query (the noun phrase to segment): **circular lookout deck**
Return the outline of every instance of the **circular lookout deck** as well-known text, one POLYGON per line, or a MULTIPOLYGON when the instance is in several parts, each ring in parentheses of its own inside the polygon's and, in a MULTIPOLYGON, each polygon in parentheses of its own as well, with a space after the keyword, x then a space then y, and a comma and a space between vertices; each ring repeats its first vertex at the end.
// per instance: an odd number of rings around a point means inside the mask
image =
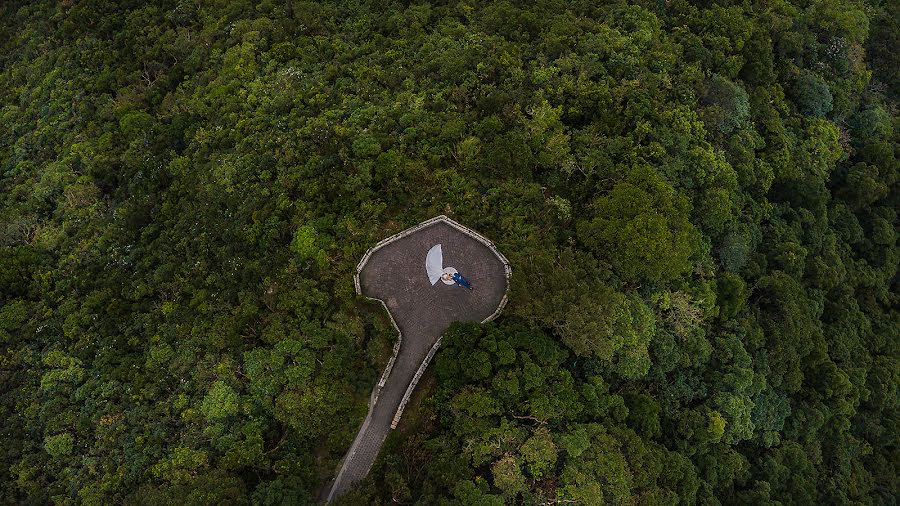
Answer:
POLYGON ((496 317, 505 305, 510 268, 506 258, 484 237, 444 216, 439 216, 383 240, 368 251, 358 265, 354 281, 359 294, 382 302, 399 334, 394 353, 370 398, 368 414, 343 461, 326 499, 331 501, 348 490, 351 485, 367 475, 389 431, 396 426, 415 386, 440 344, 440 336, 455 321, 488 321, 496 317), (444 265, 455 267, 475 286, 472 291, 456 286, 430 282, 425 270, 425 260, 428 250, 436 244, 442 244, 444 265))

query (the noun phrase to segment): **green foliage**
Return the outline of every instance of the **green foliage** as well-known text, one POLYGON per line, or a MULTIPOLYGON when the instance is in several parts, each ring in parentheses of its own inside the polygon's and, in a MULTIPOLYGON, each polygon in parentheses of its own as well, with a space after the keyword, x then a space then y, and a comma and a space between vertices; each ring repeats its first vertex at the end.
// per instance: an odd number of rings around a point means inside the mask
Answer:
POLYGON ((708 105, 703 112, 703 121, 707 127, 725 134, 731 133, 748 119, 750 114, 749 97, 744 88, 715 73, 707 85, 702 102, 708 105))
POLYGON ((594 293, 592 297, 584 297, 580 304, 572 306, 564 321, 559 327, 560 338, 578 355, 587 356, 592 355, 606 361, 619 361, 619 373, 627 377, 639 377, 646 373, 649 363, 647 355, 647 346, 654 334, 654 317, 643 301, 635 297, 628 297, 604 287, 598 287, 598 293, 594 293))
POLYGON ((193 450, 189 448, 181 447, 176 447, 171 450, 167 458, 161 460, 151 468, 151 472, 155 475, 164 480, 174 482, 186 482, 191 480, 192 475, 204 468, 208 466, 208 456, 205 452, 193 450))
POLYGON ((521 448, 521 453, 527 465, 529 474, 535 478, 539 479, 548 473, 553 471, 558 457, 558 452, 552 437, 548 431, 538 431, 526 441, 521 448))
POLYGON ((73 450, 73 438, 71 434, 66 433, 51 436, 47 436, 44 440, 44 448, 51 457, 58 458, 64 457, 70 455, 73 450))
POLYGON ((657 172, 646 166, 641 166, 630 169, 623 181, 616 184, 608 195, 596 199, 593 204, 594 219, 580 222, 578 228, 578 237, 589 248, 599 256, 608 258, 614 269, 629 281, 638 282, 664 283, 683 275, 691 269, 690 258, 697 250, 698 233, 688 220, 689 206, 688 200, 664 181, 657 172))
POLYGON ((803 71, 797 78, 794 83, 792 89, 792 95, 801 113, 817 117, 822 117, 829 113, 832 109, 832 95, 827 84, 823 78, 814 72, 810 71, 803 71))
POLYGON ((212 386, 209 392, 204 398, 200 407, 201 411, 208 420, 212 421, 223 418, 236 415, 239 408, 239 397, 237 393, 223 381, 217 381, 212 386))
MULTIPOLYGON (((696 493, 696 485, 680 490, 671 483, 662 484, 660 459, 667 458, 666 449, 637 435, 642 432, 652 438, 661 435, 660 408, 649 396, 638 394, 624 398, 609 392, 609 388, 598 375, 586 381, 577 378, 586 375, 589 367, 578 367, 561 347, 542 333, 517 326, 479 326, 468 324, 454 327, 444 338, 442 349, 437 358, 436 370, 439 386, 435 404, 441 430, 436 438, 425 446, 437 464, 430 466, 422 489, 441 496, 445 493, 435 486, 450 476, 459 476, 462 481, 451 487, 458 498, 460 487, 470 489, 469 475, 488 475, 491 479, 483 491, 528 502, 548 497, 546 488, 552 483, 558 482, 557 498, 590 501, 603 497, 610 501, 623 501, 633 493, 687 500, 696 493), (495 372, 490 376, 471 377, 464 373, 473 355, 484 354, 495 372), (470 468, 463 473, 448 464, 458 457, 463 458, 458 464, 470 468)), ((690 476, 694 472, 688 468, 683 471, 690 476)))
POLYGON ((891 504, 897 501, 898 247, 900 3, 863 0, 755 2, 298 2, 31 2, 13 0, 0 3, 0 470, 0 504, 313 504, 352 441, 395 339, 389 321, 353 294, 352 272, 366 249, 390 234, 443 212, 490 237, 512 263, 509 303, 496 325, 457 327, 448 331, 419 404, 411 405, 365 484, 348 497, 362 504, 597 504, 891 504))
POLYGON ((628 408, 628 424, 637 432, 648 439, 652 439, 660 434, 661 429, 659 419, 659 406, 651 397, 641 394, 631 394, 625 396, 626 404, 628 408))
POLYGON ((748 293, 746 284, 742 278, 730 272, 725 272, 720 274, 716 284, 717 290, 717 300, 719 307, 719 316, 724 319, 730 318, 736 315, 743 307, 747 301, 748 293))
POLYGON ((493 482, 496 487, 501 490, 504 496, 510 499, 515 498, 517 495, 526 490, 525 478, 522 473, 518 463, 514 457, 505 457, 495 462, 491 467, 493 482))
POLYGON ((27 306, 24 301, 16 300, 0 306, 0 342, 7 342, 12 339, 10 332, 18 330, 27 318, 27 306))

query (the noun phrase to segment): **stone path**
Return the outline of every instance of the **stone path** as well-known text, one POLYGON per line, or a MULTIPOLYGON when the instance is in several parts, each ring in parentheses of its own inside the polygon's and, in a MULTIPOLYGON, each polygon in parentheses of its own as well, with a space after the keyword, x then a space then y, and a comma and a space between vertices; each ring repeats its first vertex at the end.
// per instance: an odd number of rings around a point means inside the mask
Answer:
POLYGON ((399 350, 379 384, 373 391, 369 412, 347 454, 327 496, 329 502, 346 492, 353 483, 365 477, 371 468, 401 406, 414 387, 413 380, 420 368, 425 369, 430 350, 437 347, 441 334, 455 321, 486 321, 494 318, 505 303, 510 271, 507 260, 483 237, 443 216, 439 216, 381 242, 366 255, 357 270, 357 289, 361 294, 382 301, 401 334, 399 350), (434 244, 442 244, 444 266, 454 266, 475 287, 472 291, 453 285, 431 284, 425 270, 425 256, 434 244))

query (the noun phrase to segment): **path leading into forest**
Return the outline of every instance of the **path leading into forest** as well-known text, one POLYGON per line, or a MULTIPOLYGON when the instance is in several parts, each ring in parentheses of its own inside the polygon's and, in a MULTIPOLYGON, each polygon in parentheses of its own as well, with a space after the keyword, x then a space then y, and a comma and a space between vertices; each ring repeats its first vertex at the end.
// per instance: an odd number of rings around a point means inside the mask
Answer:
POLYGON ((351 485, 367 475, 386 437, 398 421, 408 398, 438 347, 440 337, 451 323, 458 321, 488 321, 497 316, 505 304, 510 272, 508 262, 487 239, 444 216, 439 216, 382 241, 368 251, 358 266, 355 280, 357 291, 364 296, 382 301, 400 335, 393 357, 371 395, 368 414, 341 465, 327 496, 328 503, 346 492, 351 485), (440 282, 432 285, 425 271, 426 253, 436 244, 442 244, 444 266, 455 267, 474 287, 473 291, 440 282))

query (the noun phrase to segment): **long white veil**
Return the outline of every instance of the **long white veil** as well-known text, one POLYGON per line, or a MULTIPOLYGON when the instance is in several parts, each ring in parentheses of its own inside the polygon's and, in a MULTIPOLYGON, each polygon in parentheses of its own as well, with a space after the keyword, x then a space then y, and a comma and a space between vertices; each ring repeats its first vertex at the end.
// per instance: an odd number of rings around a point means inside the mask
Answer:
POLYGON ((437 244, 429 250, 426 257, 425 266, 429 279, 432 285, 436 284, 441 277, 443 269, 443 262, 441 244, 437 244))

